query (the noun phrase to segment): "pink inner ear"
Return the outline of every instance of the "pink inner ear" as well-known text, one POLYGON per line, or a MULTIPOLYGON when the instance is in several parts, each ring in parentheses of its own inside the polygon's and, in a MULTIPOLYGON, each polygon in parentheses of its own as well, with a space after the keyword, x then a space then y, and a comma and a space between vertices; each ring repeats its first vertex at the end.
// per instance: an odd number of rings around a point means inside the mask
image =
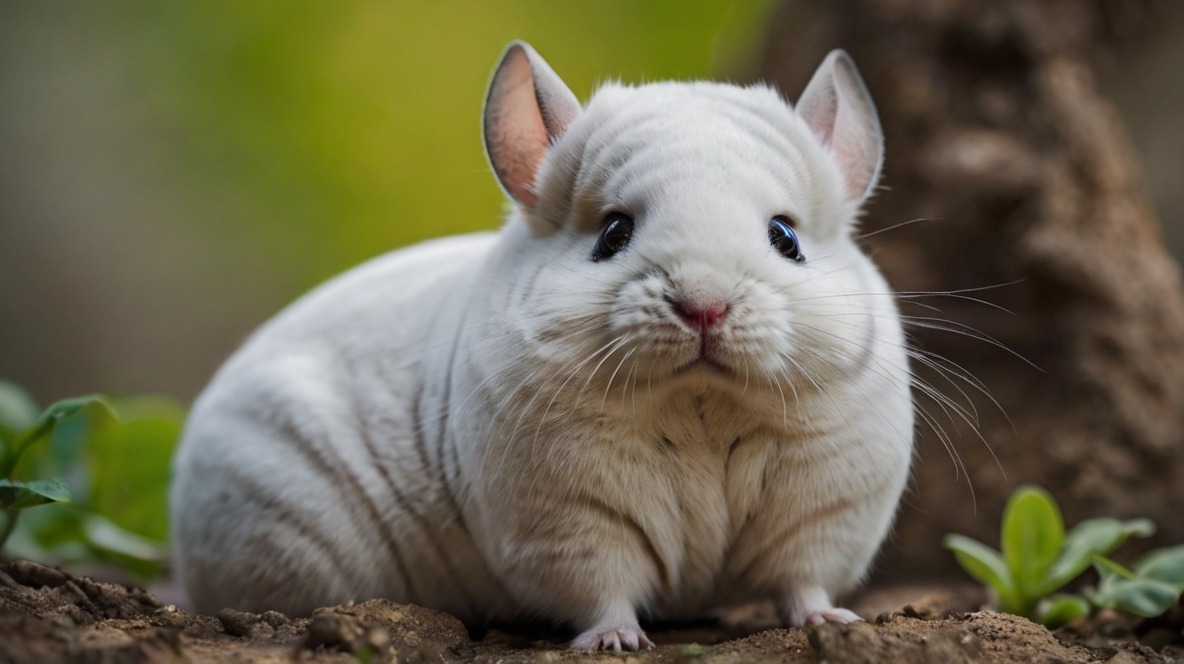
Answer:
POLYGON ((579 114, 581 108, 578 100, 544 60, 528 44, 514 41, 507 50, 491 82, 485 110, 485 137, 488 156, 502 187, 517 203, 531 208, 538 202, 534 187, 537 172, 551 143, 562 135, 579 114))
POLYGON ((491 90, 486 129, 490 156, 499 180, 515 200, 528 207, 537 202, 532 188, 534 175, 548 145, 548 133, 537 103, 533 78, 529 62, 524 51, 518 50, 509 54, 491 90))
POLYGON ((841 100, 832 130, 824 142, 828 143, 844 177, 848 198, 854 200, 863 197, 872 181, 878 164, 879 156, 871 153, 875 141, 858 122, 853 120, 851 111, 841 100))
POLYGON ((835 67, 836 88, 835 92, 837 109, 832 130, 833 152, 844 176, 849 199, 856 200, 865 196, 872 185, 880 165, 881 151, 878 120, 863 83, 845 63, 835 67))
POLYGON ((829 55, 811 80, 799 101, 798 112, 824 147, 830 152, 841 173, 848 201, 860 201, 867 195, 877 178, 882 152, 882 139, 874 105, 853 64, 842 51, 834 51, 829 55))

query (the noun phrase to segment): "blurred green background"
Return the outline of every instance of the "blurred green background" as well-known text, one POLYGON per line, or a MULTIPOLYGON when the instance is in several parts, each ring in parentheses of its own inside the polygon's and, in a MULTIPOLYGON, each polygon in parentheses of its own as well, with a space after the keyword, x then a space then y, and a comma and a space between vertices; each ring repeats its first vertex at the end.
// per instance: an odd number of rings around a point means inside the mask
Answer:
POLYGON ((487 79, 504 45, 514 37, 531 41, 583 100, 606 77, 630 81, 711 77, 744 79, 759 55, 769 0, 538 2, 119 1, 8 0, 0 5, 0 367, 0 376, 27 387, 41 402, 90 391, 166 393, 188 402, 249 331, 309 287, 370 257, 424 238, 498 226, 505 206, 480 147, 480 115, 487 79))

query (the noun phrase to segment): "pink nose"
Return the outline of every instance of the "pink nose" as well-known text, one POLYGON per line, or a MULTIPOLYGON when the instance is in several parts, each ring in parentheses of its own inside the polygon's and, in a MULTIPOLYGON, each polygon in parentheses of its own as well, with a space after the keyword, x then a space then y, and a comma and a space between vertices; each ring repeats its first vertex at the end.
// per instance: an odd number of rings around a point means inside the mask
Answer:
POLYGON ((678 301, 673 303, 675 311, 689 326, 707 329, 717 325, 726 315, 729 309, 728 303, 724 300, 709 300, 700 302, 678 301))

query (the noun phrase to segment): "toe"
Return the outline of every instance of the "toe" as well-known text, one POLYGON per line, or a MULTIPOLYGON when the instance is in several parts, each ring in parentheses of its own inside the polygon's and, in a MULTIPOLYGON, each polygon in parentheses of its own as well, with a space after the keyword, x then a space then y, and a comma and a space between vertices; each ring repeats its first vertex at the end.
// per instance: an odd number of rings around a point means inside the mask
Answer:
POLYGON ((582 650, 599 650, 620 652, 625 651, 637 651, 655 647, 639 627, 627 627, 618 629, 592 630, 577 637, 570 645, 571 649, 582 650))

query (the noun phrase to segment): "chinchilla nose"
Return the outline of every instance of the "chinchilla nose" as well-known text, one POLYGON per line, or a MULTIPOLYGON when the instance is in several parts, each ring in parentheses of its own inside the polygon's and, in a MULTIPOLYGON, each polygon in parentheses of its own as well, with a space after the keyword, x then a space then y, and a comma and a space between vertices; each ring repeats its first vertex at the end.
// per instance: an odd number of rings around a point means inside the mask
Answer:
POLYGON ((672 299, 671 305, 676 315, 691 327, 706 330, 715 326, 723 320, 730 309, 730 305, 726 299, 718 297, 708 297, 706 298, 692 298, 672 299))
POLYGON ((695 330, 706 331, 719 326, 727 317, 732 308, 735 288, 730 286, 722 279, 720 270, 710 268, 704 263, 685 261, 668 275, 669 283, 665 299, 674 314, 689 327, 695 330))

